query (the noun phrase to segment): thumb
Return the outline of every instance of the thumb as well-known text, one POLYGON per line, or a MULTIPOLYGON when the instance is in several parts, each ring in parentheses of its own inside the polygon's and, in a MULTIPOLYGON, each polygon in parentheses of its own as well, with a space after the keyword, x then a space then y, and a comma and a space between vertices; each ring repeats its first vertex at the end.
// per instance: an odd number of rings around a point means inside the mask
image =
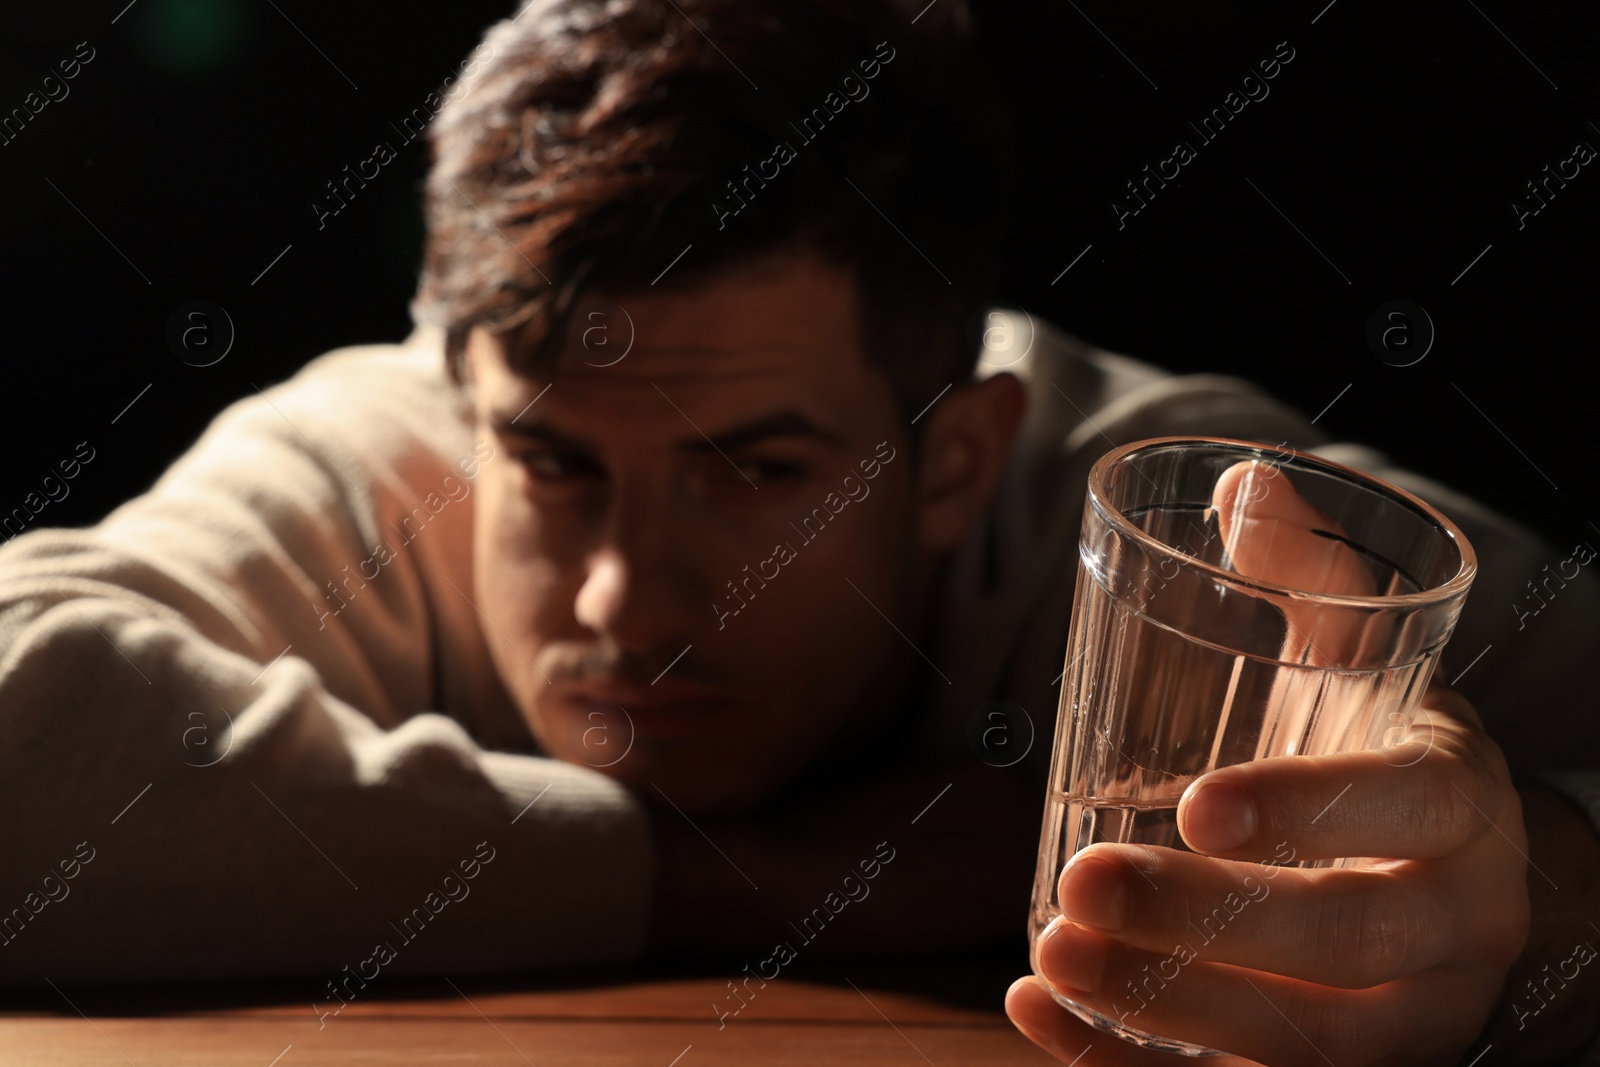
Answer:
MULTIPOLYGON (((1278 466, 1258 461, 1243 461, 1225 469, 1213 489, 1212 500, 1227 558, 1233 570, 1242 576, 1285 586, 1302 592, 1346 596, 1368 596, 1376 594, 1376 583, 1370 569, 1348 544, 1349 534, 1336 522, 1305 500, 1278 466)), ((1283 658, 1319 666, 1333 666, 1353 652, 1360 634, 1319 625, 1316 605, 1307 603, 1284 606, 1288 627, 1283 658)))

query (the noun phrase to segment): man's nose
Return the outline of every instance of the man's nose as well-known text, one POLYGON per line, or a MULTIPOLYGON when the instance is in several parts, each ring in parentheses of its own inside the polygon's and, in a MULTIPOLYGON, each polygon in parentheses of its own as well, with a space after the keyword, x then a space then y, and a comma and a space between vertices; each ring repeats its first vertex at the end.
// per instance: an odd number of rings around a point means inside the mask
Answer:
POLYGON ((585 628, 610 637, 625 650, 649 652, 678 641, 692 625, 686 558, 672 549, 671 522, 662 512, 647 516, 638 509, 614 509, 586 560, 586 571, 573 607, 578 620, 585 628))

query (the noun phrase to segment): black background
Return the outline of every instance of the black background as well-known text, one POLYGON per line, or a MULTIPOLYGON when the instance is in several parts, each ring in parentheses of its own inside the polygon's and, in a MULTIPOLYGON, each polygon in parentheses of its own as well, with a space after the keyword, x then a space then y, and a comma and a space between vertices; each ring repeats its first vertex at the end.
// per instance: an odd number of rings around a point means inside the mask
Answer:
MULTIPOLYGON (((1563 548, 1600 534, 1593 465, 1595 238, 1600 213, 1600 160, 1588 166, 1520 230, 1510 202, 1583 139, 1600 149, 1595 55, 1600 10, 1570 2, 1531 7, 1493 0, 1388 5, 1369 0, 1242 4, 1091 0, 1044 4, 973 0, 988 77, 1014 110, 1016 168, 1005 282, 1007 297, 1094 343, 1175 369, 1229 372, 1257 381, 1312 416, 1337 436, 1375 444, 1406 464, 1518 516, 1563 548), (1368 315, 1391 299, 1409 299, 1429 312, 1439 337, 1420 364, 1390 367, 1366 343, 1368 315), (1185 126, 1208 111, 1283 40, 1296 56, 1209 146, 1185 126), (1110 203, 1147 163, 1154 167, 1182 137, 1199 155, 1120 231, 1110 203)), ((12 109, 85 40, 96 56, 0 155, 6 343, 0 407, 0 513, 7 513, 85 439, 98 454, 37 524, 86 524, 148 485, 222 407, 338 345, 403 338, 422 236, 418 205, 425 158, 417 140, 320 231, 308 201, 347 164, 354 166, 461 63, 488 24, 509 13, 507 0, 465 0, 447 5, 346 0, 338 6, 263 0, 98 0, 7 12, 0 33, 0 114, 12 109), (205 369, 181 363, 164 339, 174 309, 195 298, 222 305, 238 331, 227 358, 205 369)))

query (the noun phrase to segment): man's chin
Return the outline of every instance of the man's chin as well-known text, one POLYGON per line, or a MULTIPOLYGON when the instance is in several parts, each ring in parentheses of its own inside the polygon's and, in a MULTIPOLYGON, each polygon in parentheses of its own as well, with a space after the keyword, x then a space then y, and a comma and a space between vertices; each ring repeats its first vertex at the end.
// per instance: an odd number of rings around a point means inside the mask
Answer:
POLYGON ((547 754, 577 766, 585 766, 631 788, 642 800, 658 808, 694 816, 725 816, 749 811, 771 798, 798 769, 790 764, 802 746, 781 744, 746 732, 730 732, 724 722, 630 713, 622 709, 556 705, 533 720, 542 728, 534 730, 547 754))
MULTIPOLYGON (((646 803, 669 812, 675 809, 685 815, 715 817, 736 815, 756 808, 775 794, 778 775, 747 772, 729 775, 726 760, 707 760, 702 747, 680 743, 658 742, 637 738, 628 752, 612 762, 598 760, 593 752, 583 751, 564 753, 559 758, 576 765, 586 766, 630 788, 646 803)), ((755 766, 754 761, 740 761, 743 766, 755 766)))

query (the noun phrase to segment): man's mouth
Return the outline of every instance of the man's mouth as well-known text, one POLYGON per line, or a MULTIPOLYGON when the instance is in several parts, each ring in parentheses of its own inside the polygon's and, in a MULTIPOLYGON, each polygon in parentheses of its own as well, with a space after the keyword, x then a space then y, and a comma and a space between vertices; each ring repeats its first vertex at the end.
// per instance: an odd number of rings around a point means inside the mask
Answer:
POLYGON ((606 731, 608 744, 614 739, 625 745, 630 739, 661 740, 699 735, 726 724, 735 702, 726 692, 697 686, 660 684, 653 686, 607 682, 576 685, 565 690, 558 699, 576 711, 580 720, 588 725, 582 745, 587 748, 592 738, 588 737, 598 727, 606 731))

